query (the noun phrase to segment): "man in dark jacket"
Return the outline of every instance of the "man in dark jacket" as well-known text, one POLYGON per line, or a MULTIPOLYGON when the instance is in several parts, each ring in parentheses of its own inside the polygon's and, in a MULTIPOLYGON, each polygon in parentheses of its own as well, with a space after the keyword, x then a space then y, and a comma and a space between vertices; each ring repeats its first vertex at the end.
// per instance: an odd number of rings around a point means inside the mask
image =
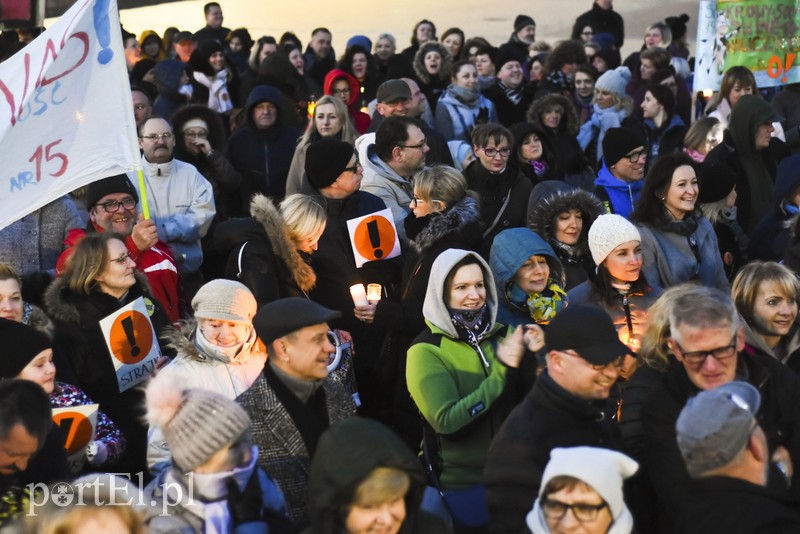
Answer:
POLYGON ((332 33, 326 28, 321 27, 313 30, 311 40, 308 44, 304 56, 304 70, 306 75, 311 77, 319 87, 324 87, 325 77, 328 72, 336 67, 336 55, 331 45, 332 41, 332 33))
POLYGON ((237 398, 237 402, 246 410, 252 421, 251 430, 253 441, 259 448, 258 465, 271 475, 284 493, 291 517, 301 529, 308 525, 308 500, 307 489, 311 459, 314 455, 321 435, 332 424, 352 416, 355 408, 352 398, 341 385, 328 380, 328 357, 335 349, 328 337, 328 323, 339 316, 338 312, 326 308, 308 299, 293 297, 272 302, 260 308, 253 321, 256 332, 267 348, 268 360, 263 371, 249 389, 237 398))
POLYGON ((524 120, 525 114, 533 101, 534 93, 533 88, 525 83, 522 67, 524 60, 520 61, 518 57, 501 48, 495 58, 496 81, 490 87, 483 91, 484 96, 493 102, 498 115, 499 122, 506 127, 510 127, 514 124, 524 120))
POLYGON ((622 48, 624 41, 624 20, 617 12, 613 10, 612 0, 595 0, 592 9, 582 14, 576 19, 572 32, 571 39, 576 40, 581 40, 581 33, 586 26, 590 26, 593 30, 594 34, 605 33, 611 34, 614 38, 614 43, 617 49, 622 48))
POLYGON ((791 533, 800 532, 800 511, 795 503, 767 488, 767 469, 770 460, 767 439, 756 418, 761 399, 757 389, 746 382, 734 381, 700 393, 689 400, 678 418, 676 425, 678 446, 692 480, 685 500, 686 506, 677 531, 686 534, 704 534, 710 532, 743 533, 780 532, 791 533))
POLYGON ((628 350, 619 340, 610 317, 602 309, 586 306, 567 307, 558 314, 547 329, 547 368, 539 377, 532 390, 511 413, 492 442, 487 458, 484 476, 487 487, 490 518, 490 531, 494 533, 517 533, 523 531, 526 516, 536 498, 544 469, 552 449, 558 447, 588 446, 617 449, 621 446, 612 418, 614 409, 608 402, 609 393, 619 374, 619 366, 628 350))
POLYGON ((255 86, 251 92, 246 103, 247 124, 232 134, 227 143, 226 152, 229 161, 242 177, 242 211, 247 213, 253 193, 258 192, 271 197, 276 203, 284 198, 287 178, 297 140, 300 134, 299 130, 283 126, 280 111, 280 95, 275 88, 268 86, 255 86))
MULTIPOLYGON (((800 166, 800 154, 796 154, 786 158, 779 164, 773 194, 773 206, 771 210, 756 226, 749 242, 749 258, 767 261, 782 261, 790 240, 790 228, 792 219, 800 212, 800 174, 798 170, 800 166)), ((712 167, 706 164, 705 168, 712 167)))
POLYGON ((514 31, 509 39, 509 41, 500 46, 500 51, 509 54, 523 64, 528 58, 528 47, 535 42, 536 24, 533 18, 527 15, 520 14, 515 18, 514 25, 514 31))
MULTIPOLYGON (((674 532, 675 522, 685 503, 685 494, 690 478, 676 441, 675 423, 681 410, 689 398, 702 391, 706 391, 736 380, 743 380, 758 388, 762 400, 756 418, 767 437, 770 458, 777 459, 789 457, 794 465, 800 465, 800 377, 773 358, 745 351, 744 333, 739 324, 739 317, 729 296, 716 289, 699 286, 694 290, 675 299, 670 310, 670 328, 672 335, 668 342, 675 359, 644 403, 641 416, 643 431, 640 464, 649 489, 655 497, 657 510, 640 515, 654 521, 650 528, 639 527, 648 532, 674 532)), ((788 495, 786 481, 775 467, 768 476, 769 487, 788 495)), ((800 494, 800 473, 796 472, 792 478, 791 496, 800 494)))
POLYGON ((220 4, 216 2, 210 2, 204 5, 204 13, 206 21, 206 26, 194 33, 194 39, 197 43, 208 40, 212 40, 223 43, 230 30, 222 26, 223 20, 222 10, 220 4))
POLYGON ((356 378, 362 402, 362 413, 376 413, 380 393, 377 389, 376 362, 385 333, 372 323, 377 303, 356 311, 349 289, 354 284, 380 283, 387 291, 400 280, 399 259, 369 261, 360 268, 356 267, 354 252, 346 221, 387 209, 384 201, 370 193, 360 190, 363 169, 352 146, 345 142, 324 139, 309 146, 306 156, 305 169, 308 179, 303 192, 320 198, 327 211, 327 224, 312 258, 312 265, 317 276, 317 284, 309 295, 313 300, 341 313, 341 317, 332 322, 332 327, 350 332, 359 357, 355 361, 356 378))

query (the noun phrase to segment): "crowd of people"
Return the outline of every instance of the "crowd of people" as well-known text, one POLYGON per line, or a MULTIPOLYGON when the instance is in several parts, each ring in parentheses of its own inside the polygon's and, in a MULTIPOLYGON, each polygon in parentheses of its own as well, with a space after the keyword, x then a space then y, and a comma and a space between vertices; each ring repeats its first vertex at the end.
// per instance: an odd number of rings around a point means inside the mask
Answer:
POLYGON ((246 28, 225 29, 220 4, 205 4, 206 26, 197 31, 122 33, 144 175, 108 175, 0 229, 0 524, 16 532, 91 532, 538 533, 586 532, 591 534, 800 532, 800 84, 762 92, 749 69, 727 68, 717 95, 693 108, 686 14, 643 27, 642 49, 623 59, 624 22, 609 0, 595 0, 562 42, 537 42, 534 17, 516 15, 507 43, 492 43, 454 27, 440 34, 431 20, 417 22, 403 51, 392 34, 351 36, 337 58, 329 28, 315 28, 305 49, 294 32, 254 39, 246 28), (137 372, 134 387, 123 387, 119 362, 130 365, 150 324, 157 358, 137 372))

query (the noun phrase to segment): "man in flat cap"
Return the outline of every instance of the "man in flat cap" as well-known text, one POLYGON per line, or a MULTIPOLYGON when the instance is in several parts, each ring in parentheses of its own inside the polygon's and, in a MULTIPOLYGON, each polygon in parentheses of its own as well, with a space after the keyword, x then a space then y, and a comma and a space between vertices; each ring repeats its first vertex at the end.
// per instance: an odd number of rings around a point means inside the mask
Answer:
POLYGON ((494 533, 521 532, 525 525, 525 517, 538 493, 543 472, 553 448, 583 446, 620 450, 622 445, 613 416, 613 403, 608 400, 611 389, 617 379, 628 348, 620 342, 611 318, 604 310, 589 306, 570 306, 559 313, 549 326, 546 334, 547 366, 537 379, 533 388, 507 418, 494 438, 488 451, 484 473, 490 517, 490 531, 494 533))
POLYGON ((800 532, 800 512, 796 503, 774 489, 768 480, 770 457, 766 434, 757 421, 761 397, 758 390, 746 381, 732 381, 713 389, 701 392, 687 402, 676 422, 677 443, 691 479, 685 498, 686 506, 677 531, 688 534, 714 532, 800 532))
POLYGON ((270 302, 258 311, 253 321, 257 334, 267 347, 268 359, 260 377, 237 400, 248 413, 253 421, 251 429, 253 441, 259 448, 258 465, 271 475, 282 489, 288 505, 291 518, 301 530, 308 525, 307 487, 311 461, 320 436, 331 424, 355 415, 355 405, 351 396, 338 384, 327 380, 329 357, 336 350, 328 338, 328 322, 339 317, 340 313, 303 298, 288 298, 270 302))

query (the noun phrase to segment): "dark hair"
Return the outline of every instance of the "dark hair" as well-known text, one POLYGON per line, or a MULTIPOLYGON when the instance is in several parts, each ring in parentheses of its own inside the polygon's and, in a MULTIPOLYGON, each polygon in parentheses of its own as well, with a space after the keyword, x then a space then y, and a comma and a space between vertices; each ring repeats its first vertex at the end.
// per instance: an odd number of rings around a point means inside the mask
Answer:
POLYGON ((678 77, 672 65, 670 65, 666 68, 657 70, 658 71, 654 72, 649 81, 653 84, 659 84, 663 81, 672 76, 676 77, 676 83, 678 77))
POLYGON ((685 165, 696 169, 696 163, 685 152, 673 152, 662 156, 654 163, 646 175, 642 189, 634 210, 631 216, 631 221, 637 223, 657 223, 663 219, 665 207, 662 199, 671 184, 674 172, 678 168, 685 165))
POLYGON ((451 79, 455 79, 461 68, 465 66, 470 66, 475 67, 474 63, 473 63, 467 59, 457 60, 452 66, 451 73, 451 79))
POLYGON ((582 64, 578 66, 576 70, 576 74, 580 72, 585 74, 591 77, 596 82, 600 75, 596 69, 591 64, 587 63, 586 64, 582 64))
POLYGON ((295 42, 302 52, 302 43, 295 33, 287 31, 282 34, 279 40, 279 45, 283 46, 290 42, 295 42))
POLYGON ((477 50, 475 55, 487 55, 492 63, 493 65, 496 59, 497 49, 488 44, 484 46, 480 46, 477 50))
POLYGON ((327 28, 325 27, 320 27, 313 29, 311 33, 312 39, 315 34, 316 34, 320 32, 324 32, 330 34, 328 35, 332 35, 331 31, 327 28))
POLYGON ((213 7, 217 7, 221 9, 220 3, 216 2, 209 2, 204 5, 204 14, 208 15, 209 10, 213 7))
POLYGON ((417 23, 413 27, 411 39, 410 41, 413 46, 419 46, 420 44, 418 41, 416 36, 418 28, 423 24, 427 24, 431 26, 433 31, 432 39, 437 41, 436 32, 436 28, 435 24, 431 21, 426 19, 422 19, 417 23))
MULTIPOLYGON (((618 301, 619 293, 612 285, 612 277, 603 263, 596 267, 596 273, 590 273, 589 280, 596 297, 601 302, 607 307, 614 308, 619 305, 618 301)), ((640 271, 638 279, 631 283, 629 293, 645 293, 649 291, 650 287, 647 283, 645 277, 644 272, 640 271)))
POLYGON ((669 52, 663 48, 656 47, 654 48, 646 49, 640 53, 640 60, 645 59, 652 61, 655 68, 657 70, 668 68, 670 64, 671 56, 669 52))
POLYGON ((439 40, 443 43, 444 40, 451 35, 455 34, 460 36, 461 40, 461 45, 458 56, 453 58, 453 60, 457 60, 464 56, 464 53, 466 40, 464 32, 460 28, 454 27, 448 29, 444 32, 439 40))
POLYGON ((449 308, 449 292, 448 288, 451 286, 453 279, 460 268, 469 265, 478 265, 481 269, 484 279, 484 283, 488 283, 487 274, 482 264, 474 254, 467 254, 452 267, 445 278, 443 290, 443 300, 445 305, 449 308))
POLYGON ((246 28, 237 28, 228 33, 228 34, 225 38, 225 42, 229 44, 233 38, 237 38, 242 42, 243 48, 248 54, 252 48, 254 44, 254 42, 249 32, 246 28))
POLYGON ((666 113, 666 121, 667 125, 671 119, 675 114, 675 98, 670 87, 656 83, 652 83, 647 86, 646 92, 650 92, 657 102, 663 106, 666 113))
POLYGON ((392 152, 394 148, 408 140, 408 128, 413 125, 420 127, 419 121, 410 117, 400 116, 391 116, 384 119, 381 123, 376 132, 375 141, 375 153, 382 161, 388 161, 392 159, 392 152))
POLYGON ((514 146, 514 136, 509 130, 500 124, 490 123, 478 124, 474 129, 471 136, 472 144, 480 148, 485 146, 490 141, 494 141, 497 143, 504 139, 508 140, 509 148, 514 146))
POLYGON ((747 67, 741 66, 735 66, 727 69, 722 77, 719 93, 721 98, 729 99, 730 92, 737 83, 744 87, 752 87, 754 94, 757 93, 758 87, 752 72, 747 67))
POLYGON ((486 47, 491 47, 490 43, 484 38, 480 37, 472 37, 464 42, 463 49, 464 53, 461 55, 468 56, 469 54, 469 49, 473 47, 483 48, 486 47))
POLYGON ((339 61, 337 68, 346 72, 352 76, 355 77, 352 66, 354 56, 359 53, 364 54, 367 61, 367 70, 364 78, 371 78, 375 70, 373 66, 373 59, 370 52, 359 45, 351 45, 345 52, 339 61))
POLYGON ((545 65, 545 69, 548 74, 560 70, 564 65, 573 63, 582 64, 587 63, 587 59, 582 41, 567 40, 560 43, 548 54, 545 65))
POLYGON ((22 379, 0 380, 0 439, 5 439, 13 427, 18 424, 22 425, 27 433, 37 438, 39 447, 41 448, 52 425, 52 413, 49 397, 39 385, 31 381, 22 379))

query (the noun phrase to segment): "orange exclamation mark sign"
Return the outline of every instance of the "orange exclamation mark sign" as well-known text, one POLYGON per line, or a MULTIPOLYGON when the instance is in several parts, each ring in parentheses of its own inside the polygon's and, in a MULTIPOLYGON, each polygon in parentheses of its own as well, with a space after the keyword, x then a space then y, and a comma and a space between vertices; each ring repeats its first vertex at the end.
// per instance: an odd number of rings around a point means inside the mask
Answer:
POLYGON ((797 55, 796 53, 787 53, 784 68, 782 80, 783 84, 787 82, 787 73, 791 67, 793 62, 797 55))
POLYGON ((135 357, 139 355, 141 351, 139 347, 137 346, 136 341, 134 334, 134 329, 133 320, 131 316, 122 319, 121 324, 128 341, 131 346, 131 355, 135 357))
POLYGON ((377 220, 374 220, 367 223, 367 227, 368 235, 370 243, 374 249, 374 257, 379 259, 383 256, 383 252, 380 248, 380 234, 377 220))

